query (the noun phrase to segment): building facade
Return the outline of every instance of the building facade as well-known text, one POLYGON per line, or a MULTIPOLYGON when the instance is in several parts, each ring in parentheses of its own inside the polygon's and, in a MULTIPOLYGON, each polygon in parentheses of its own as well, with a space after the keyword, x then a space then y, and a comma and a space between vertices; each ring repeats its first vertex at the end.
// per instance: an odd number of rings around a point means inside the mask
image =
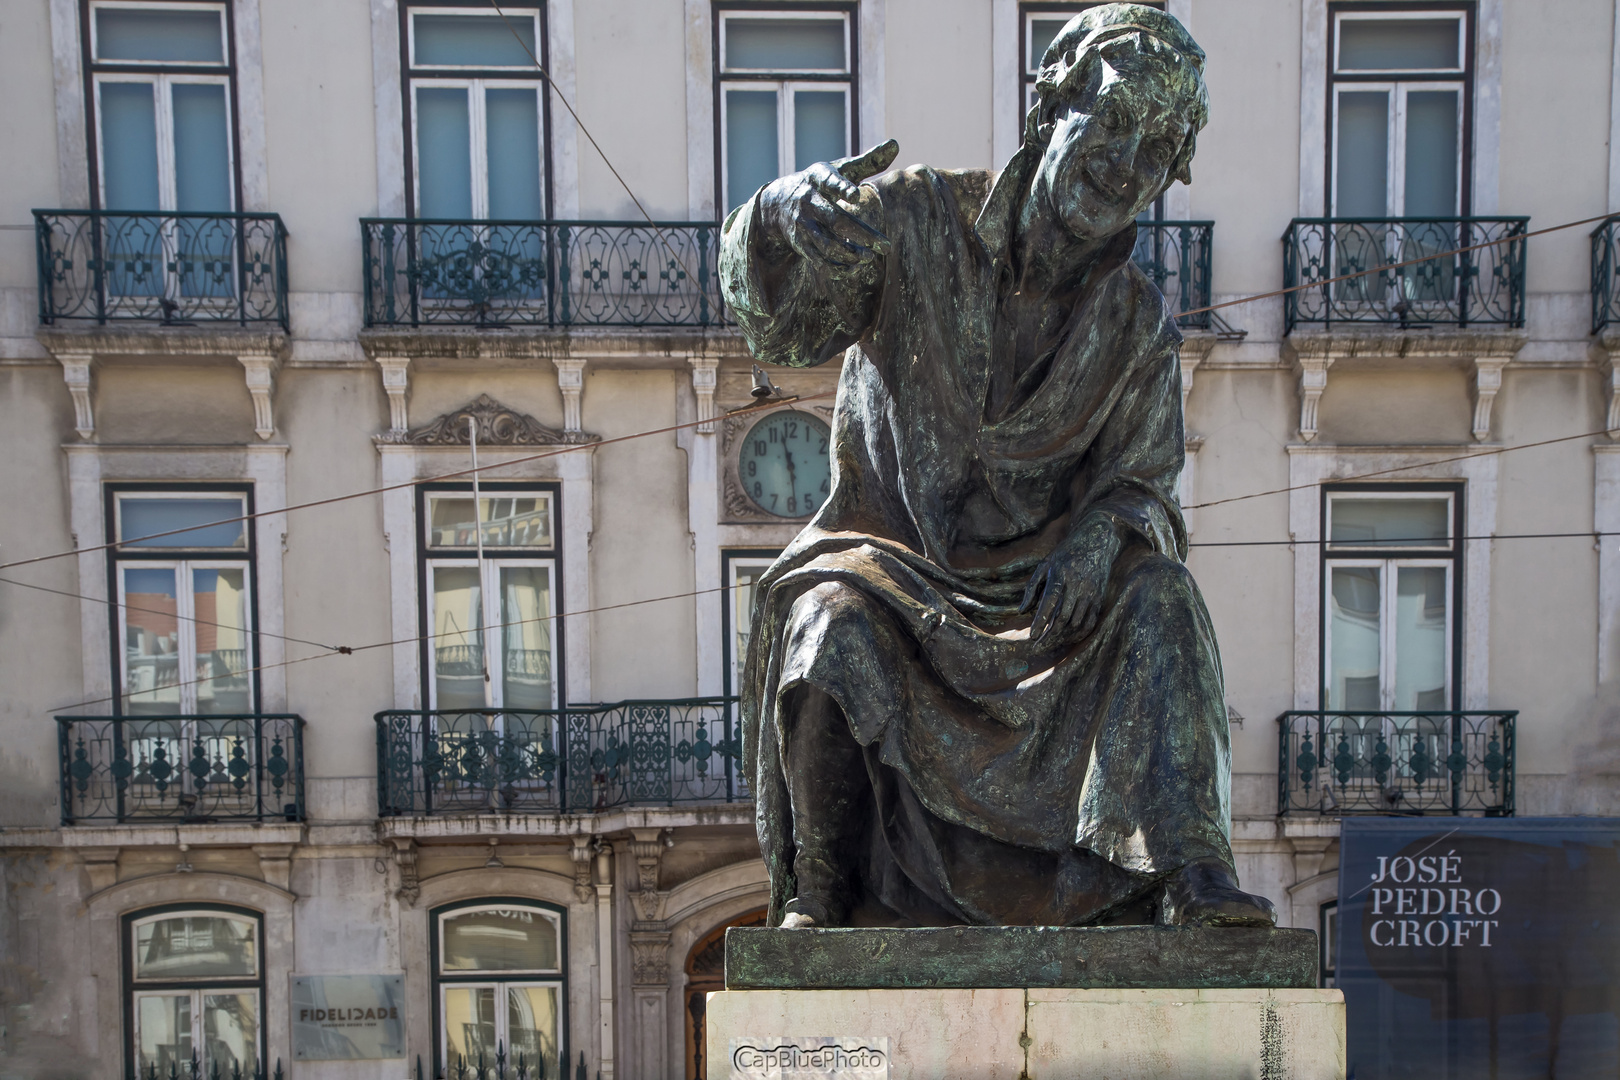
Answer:
MULTIPOLYGON (((1043 46, 1081 3, 975 0, 12 0, 0 26, 0 591, 0 1077, 133 1076, 187 1062, 274 1066, 294 1077, 394 1078, 506 1052, 628 1079, 700 1077, 703 993, 718 987, 723 928, 764 919, 766 884, 739 759, 735 694, 753 581, 826 496, 825 444, 839 365, 773 373, 761 399, 715 280, 719 221, 769 178, 896 137, 902 163, 994 168, 1016 150, 1043 46), (351 1031, 310 1018, 355 1003, 373 1014, 351 1031)), ((1620 649, 1620 290, 1620 71, 1615 0, 1163 0, 1207 50, 1212 116, 1193 168, 1142 220, 1135 257, 1183 315, 1189 557, 1221 639, 1233 740, 1233 835, 1241 879, 1297 927, 1332 923, 1340 820, 1349 813, 1598 814, 1617 811, 1613 686, 1620 649), (1298 285, 1311 287, 1209 312, 1208 306, 1298 285)))

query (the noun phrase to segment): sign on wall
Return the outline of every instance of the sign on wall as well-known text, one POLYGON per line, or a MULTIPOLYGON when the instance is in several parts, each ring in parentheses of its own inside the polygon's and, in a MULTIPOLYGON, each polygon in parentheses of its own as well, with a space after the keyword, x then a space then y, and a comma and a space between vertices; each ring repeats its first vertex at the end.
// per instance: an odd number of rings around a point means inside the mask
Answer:
POLYGON ((399 975, 342 975, 338 976, 292 976, 290 1002, 293 1056, 299 1060, 351 1060, 405 1057, 403 977, 399 975))
POLYGON ((1442 1080, 1607 1076, 1620 1075, 1620 819, 1346 818, 1342 828, 1338 921, 1338 984, 1346 996, 1349 1069, 1360 1080, 1442 1080))
POLYGON ((730 1080, 887 1080, 890 1075, 889 1041, 887 1037, 803 1037, 767 1036, 751 1038, 733 1038, 729 1040, 730 1080))

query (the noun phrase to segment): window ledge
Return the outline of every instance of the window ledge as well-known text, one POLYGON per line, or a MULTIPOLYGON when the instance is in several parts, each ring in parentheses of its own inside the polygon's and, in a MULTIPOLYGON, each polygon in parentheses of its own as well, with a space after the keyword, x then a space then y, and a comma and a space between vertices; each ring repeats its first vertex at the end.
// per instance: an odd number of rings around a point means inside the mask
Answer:
POLYGON ((755 809, 752 801, 723 804, 644 807, 622 807, 591 814, 496 814, 381 817, 376 824, 378 841, 407 840, 457 840, 480 836, 560 837, 615 834, 634 829, 655 829, 700 826, 754 826, 755 809))

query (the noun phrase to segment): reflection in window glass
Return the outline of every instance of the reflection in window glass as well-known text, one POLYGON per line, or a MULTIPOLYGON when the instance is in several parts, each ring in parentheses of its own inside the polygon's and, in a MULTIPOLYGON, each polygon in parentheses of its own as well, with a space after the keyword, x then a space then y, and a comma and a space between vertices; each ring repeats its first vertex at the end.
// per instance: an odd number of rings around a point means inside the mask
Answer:
MULTIPOLYGON (((486 548, 531 548, 548 549, 553 546, 550 497, 543 495, 533 496, 485 496, 481 499, 479 518, 483 524, 483 543, 486 548)), ((429 546, 437 548, 475 548, 477 544, 471 496, 430 496, 429 546)))
POLYGON ((432 567, 433 609, 432 647, 434 656, 435 707, 441 709, 476 709, 485 707, 484 682, 482 591, 477 567, 440 567, 432 567))
POLYGON ((144 498, 124 496, 119 498, 119 538, 123 547, 158 548, 222 548, 246 550, 245 523, 239 520, 246 513, 242 497, 195 498, 144 498), (185 530, 171 535, 160 535, 174 530, 185 530))
POLYGON ((549 709, 553 707, 551 663, 550 579, 547 567, 501 567, 501 581, 503 656, 503 707, 519 709, 549 709))
POLYGON ((229 141, 225 86, 218 82, 201 84, 176 83, 171 87, 173 116, 176 194, 176 209, 183 212, 229 212, 233 207, 229 163, 229 141))
POLYGON ((1394 619, 1395 657, 1395 709, 1405 711, 1444 710, 1447 706, 1447 570, 1439 566, 1397 567, 1394 619))
POLYGON ((207 8, 184 10, 144 9, 120 6, 95 8, 95 33, 96 60, 119 61, 225 64, 221 11, 207 8))
POLYGON ((843 91, 812 91, 800 90, 795 92, 794 138, 795 170, 801 170, 816 162, 834 160, 848 154, 845 109, 847 97, 843 91))
POLYGON ((232 1075, 233 1065, 247 1075, 258 1058, 259 1025, 257 1011, 258 994, 251 992, 235 992, 202 995, 206 1053, 204 1064, 210 1075, 216 1066, 221 1076, 232 1075))
POLYGON ((1385 547, 1412 546, 1446 546, 1450 537, 1450 503, 1445 498, 1422 499, 1334 498, 1331 507, 1331 543, 1385 547))
POLYGON ((416 91, 417 176, 421 214, 431 218, 467 218, 472 216, 472 177, 470 159, 471 134, 467 87, 420 86, 416 91))
POLYGON ((171 1069, 184 1070, 189 1064, 193 1054, 192 1034, 191 993, 173 994, 142 994, 135 997, 134 1017, 136 1029, 136 1065, 139 1076, 153 1070, 160 1077, 169 1076, 171 1069))
POLYGON ((559 954, 556 924, 546 914, 530 909, 508 909, 476 909, 449 913, 443 917, 441 969, 447 972, 500 971, 557 971, 559 954))
POLYGON ((1404 214, 1408 216, 1448 216, 1458 213, 1459 120, 1460 94, 1456 89, 1428 91, 1410 90, 1406 96, 1406 141, 1404 214))
POLYGON ((733 69, 776 70, 780 71, 841 70, 846 69, 845 42, 845 22, 841 19, 769 19, 727 18, 725 22, 725 67, 733 69))
POLYGON ((509 1059, 516 1059, 520 1054, 526 1062, 544 1064, 538 1074, 542 1076, 560 1075, 558 1065, 560 1025, 559 988, 555 986, 512 986, 507 989, 509 1059))
POLYGON ((1459 67, 1461 20, 1454 18, 1430 19, 1345 19, 1339 22, 1338 66, 1340 70, 1382 71, 1454 69, 1459 67))
POLYGON ((466 1062, 494 1061, 496 1053, 495 987, 447 986, 443 989, 444 1039, 447 1061, 453 1066, 466 1062))
POLYGON ((1380 673, 1380 644, 1381 572, 1379 567, 1338 567, 1331 569, 1331 653, 1327 708, 1336 710, 1375 711, 1382 707, 1380 673))
POLYGON ((124 635, 124 711, 128 714, 172 714, 180 711, 180 633, 176 571, 174 567, 149 567, 136 564, 122 566, 124 635))
POLYGON ((1389 91, 1345 91, 1338 94, 1335 204, 1339 216, 1382 218, 1388 211, 1387 165, 1388 155, 1389 91))
POLYGON ((728 206, 736 206, 746 201, 756 191, 779 175, 778 107, 776 90, 728 89, 726 93, 726 133, 728 206))
POLYGON ((135 929, 135 977, 140 980, 198 978, 253 977, 257 975, 256 923, 250 920, 221 915, 183 915, 139 923, 135 929))
POLYGON ((1035 18, 1028 21, 1028 71, 1039 72, 1044 55, 1050 44, 1067 23, 1067 18, 1035 18))
POLYGON ((192 570, 192 600, 195 613, 197 711, 204 713, 243 713, 252 711, 249 675, 252 665, 249 647, 246 572, 240 568, 200 568, 192 570))
POLYGON ((414 15, 414 62, 420 66, 451 66, 472 68, 513 67, 533 68, 530 53, 538 56, 533 18, 476 14, 462 15, 421 13, 414 15))
POLYGON ((161 208, 157 150, 157 117, 153 83, 147 82, 124 82, 105 80, 98 83, 100 111, 103 191, 105 206, 111 210, 154 211, 161 208))

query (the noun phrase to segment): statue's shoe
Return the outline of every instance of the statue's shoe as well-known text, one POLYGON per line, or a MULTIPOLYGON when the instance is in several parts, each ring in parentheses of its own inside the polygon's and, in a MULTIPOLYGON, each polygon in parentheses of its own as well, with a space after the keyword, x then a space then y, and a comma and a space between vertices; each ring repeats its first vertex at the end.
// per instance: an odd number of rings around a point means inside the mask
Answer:
POLYGON ((780 927, 785 929, 827 927, 838 925, 833 908, 826 902, 812 895, 802 894, 789 901, 785 906, 785 912, 780 927))
POLYGON ((1158 921, 1164 925, 1240 926, 1274 927, 1276 923, 1275 907, 1267 898, 1241 891, 1232 868, 1219 859, 1208 858, 1193 861, 1177 871, 1167 880, 1158 921))

